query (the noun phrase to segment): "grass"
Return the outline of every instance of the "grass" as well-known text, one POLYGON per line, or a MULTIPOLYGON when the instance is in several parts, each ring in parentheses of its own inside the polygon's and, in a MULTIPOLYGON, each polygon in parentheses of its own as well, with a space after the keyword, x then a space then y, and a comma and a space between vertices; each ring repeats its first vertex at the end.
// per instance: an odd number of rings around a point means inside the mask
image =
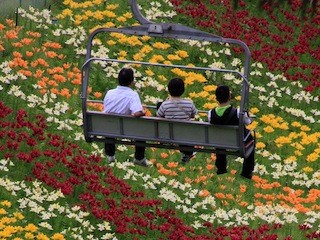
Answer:
MULTIPOLYGON (((92 214, 85 218, 88 222, 69 220, 67 212, 74 204, 79 204, 88 210, 95 204, 82 199, 84 193, 90 193, 104 206, 104 210, 109 210, 110 206, 106 202, 112 200, 121 206, 121 202, 127 200, 121 192, 113 192, 108 196, 90 188, 96 175, 99 180, 95 185, 117 190, 128 183, 132 192, 143 192, 144 196, 137 200, 161 200, 162 204, 157 207, 140 207, 136 212, 126 209, 127 216, 141 217, 137 214, 169 209, 173 210, 182 221, 189 226, 209 219, 215 228, 225 225, 231 228, 237 225, 249 225, 253 230, 267 223, 270 227, 277 221, 282 222, 284 226, 279 229, 269 230, 281 239, 291 236, 295 239, 302 239, 312 232, 316 232, 319 225, 319 197, 316 191, 319 185, 319 159, 312 161, 305 161, 312 154, 319 154, 319 122, 312 123, 311 116, 317 121, 318 89, 312 93, 307 93, 302 90, 306 83, 288 81, 277 72, 270 72, 266 66, 252 62, 250 81, 251 85, 250 108, 257 115, 255 128, 258 134, 258 143, 264 143, 264 147, 257 148, 257 163, 256 178, 252 181, 240 177, 241 159, 229 156, 229 173, 220 177, 215 174, 214 155, 199 153, 185 168, 181 168, 179 151, 156 149, 147 149, 147 157, 155 163, 150 170, 130 165, 134 149, 129 146, 117 151, 118 164, 111 165, 112 175, 97 171, 93 173, 91 169, 106 166, 102 143, 86 143, 81 137, 83 129, 79 123, 81 111, 79 96, 80 86, 74 82, 85 56, 75 53, 85 48, 87 35, 95 26, 114 21, 116 26, 131 25, 136 21, 128 17, 125 22, 115 17, 104 17, 102 21, 94 18, 81 19, 89 11, 86 7, 73 8, 73 18, 83 20, 79 26, 67 16, 63 17, 58 13, 69 6, 60 5, 52 11, 59 19, 57 24, 45 24, 41 28, 41 37, 34 40, 31 44, 20 47, 13 47, 11 41, 16 43, 27 36, 31 38, 28 31, 40 31, 36 28, 38 24, 27 18, 18 19, 23 28, 16 39, 9 41, 5 38, 0 39, 0 43, 5 46, 3 62, 14 60, 13 51, 20 52, 28 63, 28 69, 21 66, 11 68, 9 74, 2 72, 0 89, 4 103, 15 111, 5 119, 14 127, 16 111, 24 108, 27 112, 29 121, 35 125, 37 113, 45 116, 47 123, 44 134, 45 140, 39 141, 36 146, 43 154, 30 163, 23 162, 15 155, 10 160, 16 165, 9 167, 10 171, 0 170, 1 179, 9 178, 14 181, 27 180, 26 185, 37 192, 44 188, 54 195, 50 181, 40 187, 32 186, 35 182, 34 173, 36 163, 48 165, 45 173, 52 182, 57 179, 61 182, 67 181, 68 177, 75 176, 83 182, 75 186, 71 194, 50 203, 38 201, 37 205, 47 208, 56 204, 65 209, 66 215, 45 219, 35 216, 30 206, 26 208, 26 221, 40 225, 41 222, 47 222, 54 226, 54 232, 62 232, 69 226, 77 240, 91 232, 85 226, 98 227, 108 215, 96 218, 92 214), (21 70, 44 71, 41 77, 33 75, 22 81, 21 76, 8 84, 4 82, 21 70), (85 165, 78 161, 76 166, 87 169, 82 175, 75 175, 73 165, 78 159, 89 160, 85 165), (39 84, 43 77, 50 77, 51 83, 47 82, 46 94, 40 93, 39 84), (64 82, 54 81, 53 71, 58 71, 69 80, 64 82), (45 42, 57 42, 61 44, 61 50, 43 46, 45 42), (295 213, 297 209, 301 209, 300 204, 310 209, 310 216, 303 212, 295 213), (310 230, 300 231, 299 226, 307 222, 313 226, 310 230), (50 138, 56 135, 61 137, 58 146, 54 146, 50 138), (97 163, 88 157, 95 153, 103 159, 97 163), (50 64, 46 67, 35 63, 40 57, 50 64), (60 154, 58 158, 51 157, 46 150, 51 150, 60 154), (73 149, 68 153, 68 146, 73 143, 77 144, 80 149, 73 149), (199 196, 202 190, 210 193, 208 198, 199 196), (70 96, 58 92, 66 88, 70 90, 70 96), (109 181, 114 180, 113 175, 120 180, 113 186, 109 181), (18 90, 12 90, 16 86, 24 93, 20 96, 18 90), (32 51, 34 55, 27 57, 27 51, 32 51), (56 95, 49 95, 54 89, 58 91, 56 95), (77 30, 84 27, 84 34, 77 30), (316 192, 312 202, 312 191, 316 192), (51 58, 53 52, 59 55, 51 58), (289 139, 288 143, 279 141, 289 139), (41 51, 36 50, 41 45, 41 51), (272 127, 274 131, 267 131, 272 127), (241 222, 247 220, 248 224, 241 222)), ((126 41, 125 37, 101 37, 93 49, 102 56, 131 58, 147 46, 152 50, 143 56, 143 60, 147 61, 155 56, 161 56, 167 61, 169 54, 176 55, 177 50, 186 50, 190 57, 170 61, 179 64, 196 63, 200 65, 208 65, 212 63, 225 62, 231 66, 232 60, 238 56, 224 54, 226 46, 194 46, 172 40, 167 42, 171 47, 167 49, 159 49, 154 46, 155 39, 141 40, 142 45, 132 46, 132 41, 126 41), (108 40, 114 40, 118 45, 109 44, 108 40), (209 55, 208 48, 214 53, 209 55)), ((163 99, 167 96, 166 89, 167 79, 175 75, 170 70, 136 67, 138 84, 136 89, 148 104, 154 104, 151 97, 163 99)), ((224 80, 233 87, 236 97, 240 92, 236 79, 229 81, 218 75, 210 78, 208 82, 200 83, 195 80, 188 85, 185 96, 193 99, 199 109, 204 109, 207 103, 214 103, 214 91, 209 88, 224 80)), ((101 100, 105 90, 115 86, 114 74, 122 66, 104 67, 97 66, 92 71, 92 92, 89 98, 101 100), (102 93, 97 98, 94 93, 102 93)), ((106 9, 116 12, 116 16, 124 16, 129 9, 126 3, 111 1, 105 6, 101 3, 90 7, 90 11, 97 11, 95 17, 102 13, 97 10, 106 9), (119 7, 114 9, 112 3, 119 3, 119 7)), ((8 199, 14 203, 21 200, 24 193, 19 190, 16 197, 10 188, 1 180, 1 191, 5 193, 0 200, 8 199)), ((152 231, 146 228, 147 234, 143 239, 155 239, 167 236, 168 232, 152 231)), ((24 141, 19 149, 11 152, 15 154, 19 152, 30 153, 33 149, 24 141)), ((187 17, 180 15, 172 18, 173 22, 192 23, 187 17)), ((129 239, 142 237, 137 234, 118 234, 118 239, 129 239)), ((27 128, 15 128, 16 135, 24 131, 32 135, 32 130, 27 128)), ((168 2, 164 1, 158 11, 169 11, 168 2)), ((118 227, 114 220, 109 220, 112 228, 110 232, 115 232, 118 227)), ((208 234, 208 228, 198 228, 197 234, 208 234)), ((0 139, 3 147, 11 140, 7 136, 0 139)), ((0 159, 4 161, 5 155, 11 150, 4 147, 0 159)), ((93 231, 93 235, 98 240, 105 232, 93 231)), ((167 222, 162 216, 153 222, 167 222)), ((64 235, 71 239, 73 235, 69 232, 64 235)), ((233 104, 238 105, 240 100, 234 99, 233 104)), ((148 2, 141 5, 148 10, 148 2)), ((42 232, 50 233, 42 226, 42 232)), ((131 223, 132 230, 138 226, 131 223)), ((308 61, 306 54, 304 61, 308 61)))

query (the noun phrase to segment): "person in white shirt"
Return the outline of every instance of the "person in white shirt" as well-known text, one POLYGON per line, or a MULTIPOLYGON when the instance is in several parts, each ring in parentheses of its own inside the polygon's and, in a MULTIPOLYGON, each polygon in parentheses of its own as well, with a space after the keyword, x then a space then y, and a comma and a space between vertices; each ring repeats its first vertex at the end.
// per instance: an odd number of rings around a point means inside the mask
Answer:
MULTIPOLYGON (((140 117, 146 115, 141 102, 139 95, 132 88, 134 81, 134 71, 130 68, 122 68, 118 75, 118 86, 115 88, 108 91, 107 92, 104 98, 103 104, 104 106, 103 113, 111 113, 128 115, 132 115, 136 117, 140 117)), ((134 162, 135 164, 147 167, 151 165, 149 161, 145 157, 145 147, 139 146, 136 143, 135 150, 135 157, 134 162)), ((115 161, 115 143, 105 143, 105 152, 110 163, 115 161)))

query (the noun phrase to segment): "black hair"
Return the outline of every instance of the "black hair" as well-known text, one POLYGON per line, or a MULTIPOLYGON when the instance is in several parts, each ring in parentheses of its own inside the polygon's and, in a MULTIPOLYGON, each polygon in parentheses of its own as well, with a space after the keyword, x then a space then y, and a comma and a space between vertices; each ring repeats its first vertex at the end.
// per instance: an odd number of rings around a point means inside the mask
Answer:
POLYGON ((179 78, 174 78, 170 80, 167 87, 168 87, 168 90, 171 96, 175 97, 179 97, 183 94, 185 90, 185 86, 183 80, 179 78))
POLYGON ((225 103, 229 101, 230 97, 230 90, 228 86, 224 85, 221 85, 217 87, 215 92, 216 98, 219 103, 225 103))
POLYGON ((134 73, 132 69, 130 68, 122 68, 119 73, 118 76, 118 81, 120 86, 128 86, 133 82, 134 78, 134 73))

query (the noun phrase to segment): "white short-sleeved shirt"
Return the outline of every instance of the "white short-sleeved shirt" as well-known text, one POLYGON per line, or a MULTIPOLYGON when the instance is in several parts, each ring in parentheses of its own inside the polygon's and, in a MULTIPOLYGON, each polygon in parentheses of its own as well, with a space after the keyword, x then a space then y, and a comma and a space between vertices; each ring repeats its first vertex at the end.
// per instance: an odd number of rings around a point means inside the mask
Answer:
POLYGON ((104 108, 103 112, 106 113, 114 113, 128 115, 132 115, 137 112, 142 111, 143 111, 143 109, 140 98, 137 92, 133 91, 130 87, 124 86, 117 86, 115 89, 109 90, 106 94, 104 98, 103 105, 104 103, 104 108))

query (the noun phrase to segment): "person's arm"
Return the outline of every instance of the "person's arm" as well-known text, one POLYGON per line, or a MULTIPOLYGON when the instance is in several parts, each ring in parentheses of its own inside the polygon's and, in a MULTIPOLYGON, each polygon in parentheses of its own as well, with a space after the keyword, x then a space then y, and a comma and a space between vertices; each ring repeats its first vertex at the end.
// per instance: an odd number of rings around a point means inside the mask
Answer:
POLYGON ((138 117, 145 116, 145 111, 137 111, 139 112, 135 112, 133 115, 134 117, 138 117))
MULTIPOLYGON (((253 120, 252 119, 249 115, 248 112, 245 112, 243 116, 243 121, 245 125, 247 125, 251 124, 253 120)), ((240 110, 238 107, 237 111, 237 115, 239 119, 240 114, 240 110)))

